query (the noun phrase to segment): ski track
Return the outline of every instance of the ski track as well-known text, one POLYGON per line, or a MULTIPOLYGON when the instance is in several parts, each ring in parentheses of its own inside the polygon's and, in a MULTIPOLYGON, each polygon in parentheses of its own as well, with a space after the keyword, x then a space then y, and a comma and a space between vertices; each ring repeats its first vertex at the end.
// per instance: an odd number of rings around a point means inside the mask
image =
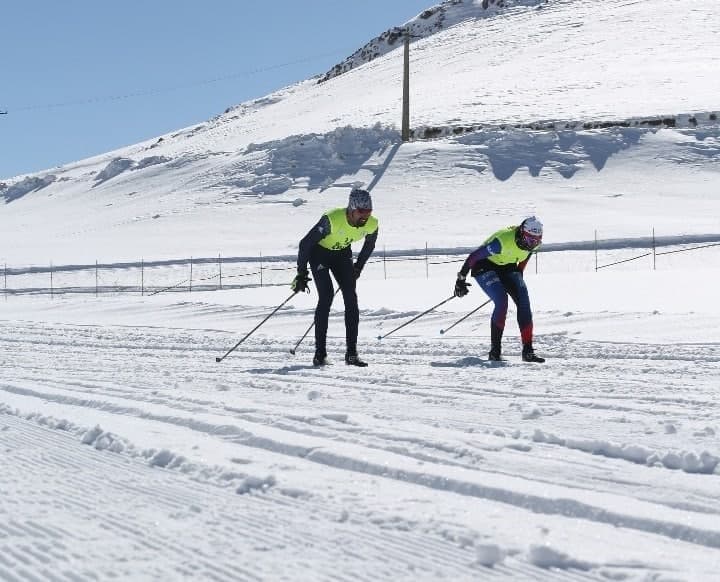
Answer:
MULTIPOLYGON (((281 554, 299 552, 295 559, 309 564, 332 557, 346 564, 345 579, 366 579, 366 559, 381 565, 385 554, 386 566, 378 569, 377 574, 383 577, 404 576, 402 565, 411 563, 420 571, 433 572, 437 568, 450 572, 472 562, 467 552, 451 546, 443 553, 424 547, 422 538, 389 534, 380 539, 373 535, 357 560, 345 555, 342 544, 328 544, 327 540, 345 539, 349 542, 356 533, 352 525, 332 521, 319 504, 309 511, 299 504, 273 503, 272 495, 239 497, 226 490, 207 487, 117 455, 99 455, 92 448, 80 447, 74 438, 12 418, 4 418, 7 447, 25 454, 13 456, 23 475, 42 476, 48 490, 36 493, 41 501, 46 493, 55 498, 45 508, 39 502, 33 519, 24 524, 11 521, 0 536, 0 547, 11 568, 22 567, 40 569, 42 562, 71 563, 74 558, 90 561, 110 558, 114 563, 98 573, 101 578, 110 577, 156 580, 190 573, 200 579, 237 580, 294 579, 283 573, 284 566, 279 562, 276 571, 257 570, 257 562, 245 556, 239 561, 233 545, 250 532, 262 531, 262 535, 255 536, 255 548, 244 550, 259 553, 276 550, 281 554), (70 521, 73 515, 84 516, 83 534, 37 528, 35 519, 41 522, 47 511, 63 514, 70 521), (174 556, 176 564, 173 572, 153 571, 152 564, 155 551, 174 556), (117 562, 127 561, 127 551, 133 554, 133 562, 146 562, 147 571, 116 570, 117 562), (198 527, 198 534, 192 534, 192 523, 195 519, 215 522, 212 539, 197 539, 206 534, 207 526, 198 527), (291 533, 304 519, 313 522, 312 528, 304 528, 304 540, 293 539, 291 533), (47 447, 58 451, 51 458, 40 451, 47 447), (112 554, 106 555, 108 542, 113 544, 112 554), (149 485, 137 488, 136 479, 149 485), (45 545, 52 549, 50 556, 42 549, 45 545), (52 495, 55 485, 62 495, 52 495), (41 560, 35 557, 35 552, 46 557, 41 560), (239 568, 238 562, 253 565, 239 568), (109 506, 102 499, 113 500, 109 506)), ((12 487, 22 483, 6 475, 0 479, 11 497, 26 497, 12 487)), ((315 579, 337 579, 331 571, 315 579)), ((81 574, 76 579, 95 579, 81 574)))
MULTIPOLYGON (((598 528, 622 529, 625 536, 664 536, 672 548, 684 543, 710 555, 720 547, 720 529, 708 527, 698 516, 716 515, 718 474, 700 475, 639 463, 561 443, 575 439, 593 439, 663 451, 674 450, 674 431, 663 429, 667 423, 694 435, 695 452, 718 453, 714 432, 720 418, 715 392, 720 363, 717 345, 656 345, 585 342, 559 334, 537 337, 538 348, 550 358, 543 368, 519 363, 519 351, 508 347, 508 365, 491 367, 483 359, 482 342, 471 336, 444 338, 441 342, 413 336, 361 341, 370 368, 355 371, 340 362, 321 370, 310 366, 311 347, 290 356, 293 337, 254 337, 219 365, 213 359, 232 338, 226 333, 209 330, 58 325, 5 321, 0 328, 0 363, 6 372, 0 382, 0 401, 18 402, 18 412, 0 415, 0 457, 18 470, 0 473, 0 528, 0 580, 186 579, 229 580, 297 579, 301 571, 311 580, 459 579, 596 580, 615 574, 629 580, 653 570, 653 564, 595 564, 588 568, 537 568, 518 547, 507 546, 507 558, 490 569, 476 564, 473 545, 489 532, 433 519, 420 523, 408 522, 391 502, 373 504, 368 491, 284 488, 281 471, 276 488, 241 496, 200 472, 189 475, 151 467, 142 457, 84 447, 73 432, 43 427, 44 403, 63 411, 52 416, 86 428, 75 412, 96 411, 102 427, 106 418, 138 417, 155 433, 174 426, 236 449, 237 460, 254 457, 252 451, 265 450, 288 466, 323 465, 330 479, 338 472, 353 471, 359 484, 387 480, 434 501, 459 494, 480 503, 498 503, 509 511, 584 520, 598 528), (582 495, 599 491, 655 508, 646 516, 598 505, 582 495), (561 487, 566 498, 542 497, 513 488, 530 475, 535 484, 561 487), (444 470, 478 473, 477 482, 442 474, 444 470), (157 551, 172 556, 172 572, 152 558, 157 551), (493 476, 510 479, 506 488, 482 483, 493 476), (26 478, 46 484, 42 491, 25 491, 26 478), (13 519, 13 504, 23 504, 27 521, 13 519), (63 527, 46 522, 49 511, 64 516, 63 527), (375 457, 398 461, 397 466, 377 464, 375 457), (670 491, 655 486, 660 471, 670 491), (305 437, 328 444, 320 447, 304 444, 305 437), (302 541, 285 532, 305 531, 302 541), (536 430, 558 438, 537 439, 536 430), (206 522, 193 533, 193 521, 206 522), (347 518, 346 505, 356 508, 347 518), (418 423, 428 429, 417 435, 418 423)), ((330 353, 342 354, 342 341, 330 338, 330 353)), ((119 434, 131 444, 135 435, 119 434)), ((190 457, 193 451, 172 451, 190 457)))

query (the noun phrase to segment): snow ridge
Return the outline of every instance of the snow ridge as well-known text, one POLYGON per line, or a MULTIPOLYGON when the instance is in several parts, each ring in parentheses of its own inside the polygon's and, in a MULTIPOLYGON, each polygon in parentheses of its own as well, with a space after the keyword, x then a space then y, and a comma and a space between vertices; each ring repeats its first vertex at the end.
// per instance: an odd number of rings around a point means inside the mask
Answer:
POLYGON ((425 38, 439 31, 450 27, 464 20, 471 18, 477 19, 495 16, 501 9, 517 6, 540 6, 549 0, 446 0, 442 3, 429 8, 399 27, 393 27, 367 43, 361 48, 321 76, 317 82, 322 83, 345 73, 388 53, 402 45, 404 36, 409 33, 412 39, 425 38))

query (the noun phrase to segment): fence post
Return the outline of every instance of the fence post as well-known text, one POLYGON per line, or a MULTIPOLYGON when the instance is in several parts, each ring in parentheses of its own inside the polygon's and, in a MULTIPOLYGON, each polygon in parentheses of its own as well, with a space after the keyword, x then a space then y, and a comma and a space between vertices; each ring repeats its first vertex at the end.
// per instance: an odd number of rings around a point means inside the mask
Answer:
POLYGON ((595 230, 594 239, 595 243, 594 247, 595 259, 595 270, 597 273, 598 269, 598 245, 597 230, 595 230))
POLYGON ((260 257, 260 287, 264 286, 263 285, 263 265, 262 252, 261 250, 259 255, 260 257))
POLYGON ((386 261, 386 248, 387 247, 383 246, 383 265, 384 279, 387 280, 386 261))
POLYGON ((222 290, 222 266, 221 255, 219 252, 218 257, 219 277, 219 290, 222 290))
POLYGON ((144 258, 141 258, 141 296, 144 296, 144 258))
POLYGON ((50 287, 51 299, 54 298, 53 278, 53 266, 51 261, 50 266, 50 287))
POLYGON ((652 233, 652 240, 653 260, 653 270, 656 270, 656 247, 655 230, 653 226, 652 233))
POLYGON ((7 300, 7 265, 5 262, 4 269, 4 292, 5 300, 7 300))
POLYGON ((429 279, 429 271, 428 252, 428 244, 426 240, 425 247, 425 257, 426 275, 426 279, 429 279))
POLYGON ((192 292, 192 287, 193 267, 193 260, 191 256, 190 259, 190 268, 189 287, 189 292, 192 292))
POLYGON ((95 278, 95 293, 96 299, 98 296, 98 262, 96 259, 95 278))

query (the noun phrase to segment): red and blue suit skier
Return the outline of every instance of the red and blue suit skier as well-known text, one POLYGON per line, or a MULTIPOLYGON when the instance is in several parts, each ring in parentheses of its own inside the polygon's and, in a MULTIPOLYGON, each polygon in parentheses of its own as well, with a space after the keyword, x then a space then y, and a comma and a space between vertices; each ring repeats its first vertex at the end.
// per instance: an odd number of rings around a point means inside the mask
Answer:
POLYGON ((492 361, 501 361, 501 344, 508 308, 508 297, 512 298, 517 308, 517 317, 522 343, 522 359, 527 362, 543 363, 545 359, 536 355, 532 345, 533 335, 533 320, 528 291, 523 276, 523 272, 533 252, 535 252, 542 242, 543 224, 534 216, 524 219, 521 224, 499 230, 484 241, 482 245, 469 255, 458 273, 454 291, 456 298, 468 295, 470 284, 465 281, 469 272, 493 302, 494 308, 491 318, 491 347, 487 358, 492 361))

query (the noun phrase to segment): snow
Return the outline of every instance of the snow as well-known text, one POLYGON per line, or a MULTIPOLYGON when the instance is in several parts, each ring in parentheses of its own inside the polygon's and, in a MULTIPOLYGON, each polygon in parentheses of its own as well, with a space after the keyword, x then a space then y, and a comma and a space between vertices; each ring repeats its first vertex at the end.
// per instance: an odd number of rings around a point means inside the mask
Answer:
POLYGON ((717 198, 720 128, 716 117, 718 30, 715 3, 558 1, 545 3, 525 1, 483 9, 481 2, 445 2, 432 18, 415 19, 413 127, 442 127, 442 138, 399 144, 397 91, 399 51, 392 51, 323 84, 314 79, 238 106, 200 126, 46 172, 3 180, 0 240, 7 276, 0 311, 0 579, 5 580, 659 580, 708 581, 720 577, 719 460, 720 305, 717 301, 720 231, 717 198), (328 368, 312 368, 312 332, 290 353, 312 322, 316 293, 294 296, 220 363, 215 362, 287 298, 298 241, 326 209, 343 204, 353 185, 371 187, 380 227, 379 245, 357 284, 361 310, 360 353, 371 365, 363 370, 344 366, 343 300, 338 295, 330 318, 328 368), (542 365, 523 364, 512 308, 504 340, 506 363, 487 362, 490 305, 452 325, 487 300, 479 287, 394 330, 450 296, 460 261, 489 234, 532 213, 545 223, 545 246, 526 271, 542 365), (659 115, 674 117, 676 126, 643 124, 659 115), (629 122, 625 126, 583 127, 607 119, 629 122), (193 292, 189 292, 188 258, 194 257, 193 292), (222 256, 224 288, 219 290, 217 255, 222 256), (50 296, 48 264, 53 263, 54 293, 50 296))

